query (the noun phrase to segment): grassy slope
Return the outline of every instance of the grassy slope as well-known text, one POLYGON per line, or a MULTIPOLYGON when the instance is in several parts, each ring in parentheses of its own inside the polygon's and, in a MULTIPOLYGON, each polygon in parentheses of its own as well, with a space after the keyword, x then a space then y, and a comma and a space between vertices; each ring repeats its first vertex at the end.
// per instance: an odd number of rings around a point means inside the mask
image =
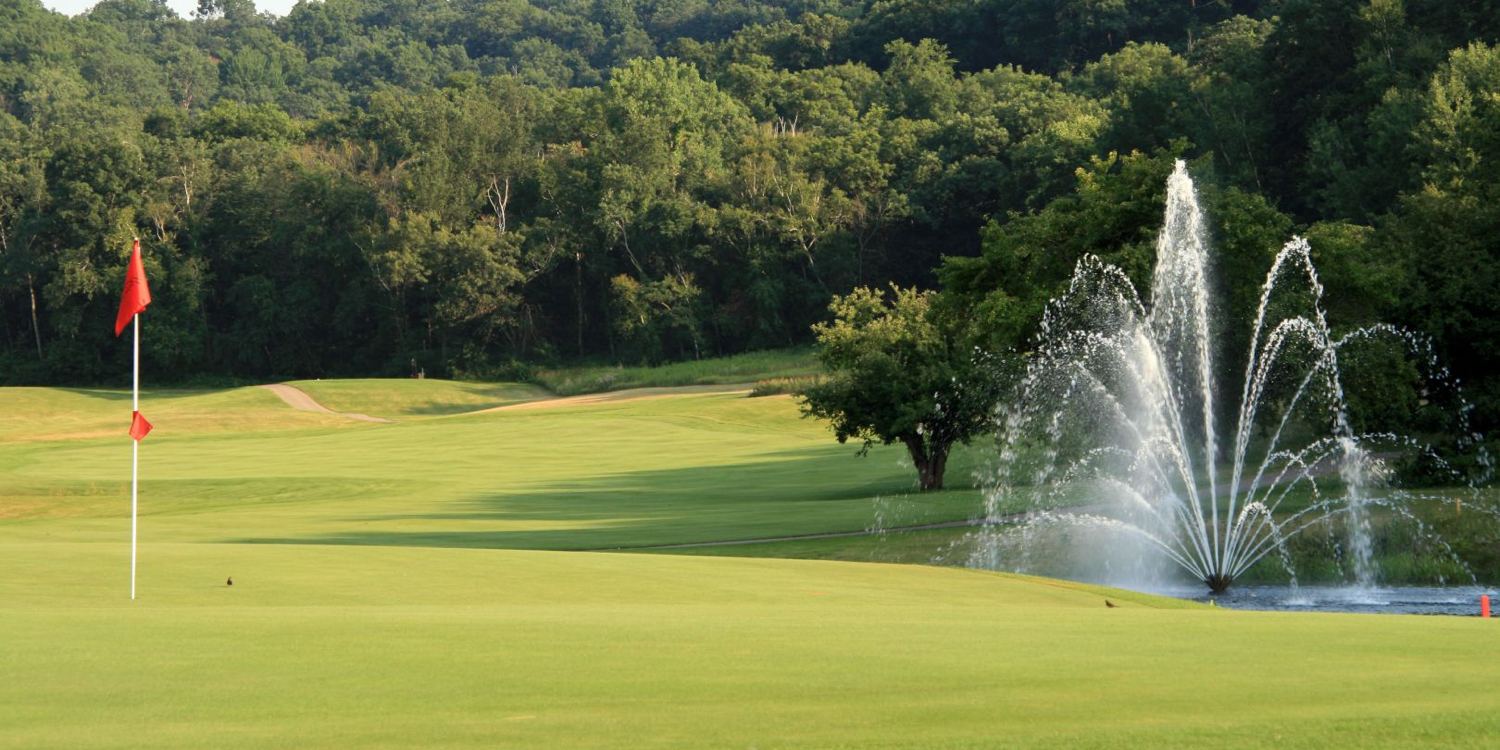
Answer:
MULTIPOLYGON (((873 494, 897 494, 912 481, 893 450, 860 461, 796 415, 790 400, 698 396, 382 424, 330 422, 272 404, 243 406, 234 431, 193 409, 271 394, 232 392, 147 401, 149 414, 180 410, 144 444, 141 601, 127 602, 126 449, 119 438, 0 443, 0 748, 397 747, 1173 748, 1479 747, 1500 736, 1500 692, 1493 690, 1500 631, 1478 619, 1269 614, 1159 608, 1160 600, 1046 581, 950 569, 784 560, 456 549, 461 546, 570 547, 823 530, 867 523, 873 494), (5 519, 19 485, 34 488, 31 511, 5 519)), ((82 425, 82 434, 117 421, 118 399, 0 390, 0 414, 25 408, 32 423, 82 425)), ((882 502, 915 519, 967 512, 972 493, 882 502)))
MULTIPOLYGON (((141 409, 154 426, 151 440, 225 432, 243 433, 324 427, 348 426, 348 420, 332 415, 287 410, 279 397, 262 388, 247 387, 224 390, 148 390, 143 392, 141 409)), ((72 440, 91 438, 113 438, 117 441, 129 428, 132 396, 128 390, 37 388, 0 388, 0 446, 24 442, 72 440)))
POLYGON ((467 412, 552 397, 541 387, 514 383, 482 383, 428 379, 351 379, 347 380, 324 380, 292 381, 288 384, 303 390, 324 406, 335 411, 360 413, 393 419, 411 419, 467 412))
MULTIPOLYGON (((151 533, 161 541, 278 541, 462 547, 597 548, 861 529, 873 521, 872 495, 909 496, 915 479, 895 448, 861 459, 829 439, 822 425, 799 419, 791 398, 708 394, 550 409, 521 410, 385 424, 315 421, 312 428, 289 431, 222 432, 172 437, 176 425, 150 397, 142 405, 160 427, 142 449, 144 511, 151 533)), ((9 497, 0 508, 0 518, 38 519, 63 516, 80 519, 73 532, 88 538, 113 538, 127 488, 128 451, 119 438, 64 442, 33 441, 0 445, 0 483, 9 497)), ((967 516, 978 501, 970 490, 907 499, 902 520, 912 523, 967 516)), ((265 410, 300 425, 303 415, 258 392, 273 401, 265 410)), ((22 537, 49 532, 46 524, 18 523, 8 533, 22 537)), ((119 420, 105 400, 100 424, 119 420)))
POLYGON ((768 379, 812 376, 820 373, 820 367, 810 351, 802 349, 789 349, 754 352, 727 357, 676 363, 655 367, 633 367, 587 366, 539 371, 536 378, 550 390, 563 396, 639 387, 700 385, 746 383, 768 379))

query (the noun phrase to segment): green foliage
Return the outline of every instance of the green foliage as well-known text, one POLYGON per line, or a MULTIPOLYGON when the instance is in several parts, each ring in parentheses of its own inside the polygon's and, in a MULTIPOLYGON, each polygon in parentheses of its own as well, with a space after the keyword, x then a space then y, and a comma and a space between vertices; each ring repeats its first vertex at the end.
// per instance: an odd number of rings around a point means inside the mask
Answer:
POLYGON ((249 105, 238 101, 226 99, 221 101, 197 118, 195 131, 199 137, 213 144, 240 138, 269 142, 292 143, 300 137, 299 128, 287 114, 274 104, 249 105))
POLYGON ((945 290, 944 303, 973 318, 984 335, 985 348, 999 352, 1022 351, 1030 345, 1046 302, 1062 290, 1080 258, 1089 253, 1123 269, 1143 294, 1148 294, 1156 231, 1160 225, 1166 178, 1171 172, 1175 153, 1110 155, 1078 170, 1076 193, 1055 200, 1040 211, 1025 215, 1013 214, 1007 222, 992 221, 984 230, 983 249, 979 258, 948 258, 940 272, 945 290))
POLYGON ((1500 333, 1500 266, 1496 263, 1495 238, 1500 231, 1500 75, 1500 47, 1477 44, 1454 51, 1428 84, 1423 100, 1422 116, 1412 144, 1423 183, 1421 189, 1405 194, 1382 239, 1387 253, 1406 257, 1410 272, 1400 292, 1403 317, 1434 337, 1438 351, 1468 387, 1480 410, 1480 424, 1493 424, 1500 415, 1500 384, 1492 375, 1500 365, 1500 351, 1490 344, 1500 333))
POLYGON ((919 473, 923 490, 942 489, 947 459, 954 443, 966 443, 990 428, 990 420, 1000 395, 1001 380, 981 351, 968 347, 965 321, 946 319, 932 305, 933 294, 893 286, 889 300, 883 291, 859 287, 848 295, 836 297, 830 307, 834 321, 816 326, 819 359, 828 375, 804 389, 803 414, 827 420, 840 443, 853 439, 864 442, 863 453, 876 443, 905 445, 919 473))
POLYGON ((821 380, 817 377, 784 377, 757 381, 748 395, 752 398, 779 395, 790 395, 801 396, 811 387, 817 384, 821 380))
POLYGON ((1132 43, 1117 52, 1102 56, 1085 68, 1076 84, 1093 99, 1102 101, 1110 112, 1109 122, 1098 146, 1112 150, 1139 148, 1151 144, 1163 144, 1192 133, 1195 114, 1191 105, 1194 74, 1186 60, 1174 54, 1165 44, 1136 45, 1132 43))
MULTIPOLYGON (((643 364, 655 364, 661 361, 664 348, 672 344, 685 342, 690 345, 695 354, 699 352, 702 335, 697 326, 698 316, 694 309, 702 291, 693 284, 691 277, 670 277, 661 281, 642 284, 626 274, 610 280, 615 303, 615 328, 626 344, 635 350, 643 364)), ((679 350, 675 353, 679 358, 685 353, 679 350)))
MULTIPOLYGON (((949 287, 945 308, 977 316, 971 342, 1001 352, 1025 349, 1042 305, 1084 252, 1101 255, 1145 283, 1166 153, 1191 159, 1217 225, 1219 280, 1230 314, 1224 361, 1242 357, 1238 326, 1255 296, 1268 254, 1299 226, 1313 236, 1335 326, 1386 319, 1427 333, 1473 388, 1489 389, 1488 263, 1494 142, 1492 58, 1500 23, 1482 0, 1166 2, 747 0, 708 3, 343 0, 298 4, 282 19, 259 13, 247 0, 207 0, 190 20, 156 0, 107 0, 75 19, 48 12, 35 0, 3 0, 0 14, 0 378, 8 382, 89 382, 118 377, 127 345, 103 334, 124 248, 140 234, 158 297, 147 342, 158 378, 400 374, 414 358, 434 374, 497 371, 563 359, 657 362, 807 344, 833 298, 862 286, 949 287)), ((1480 406, 1481 428, 1500 420, 1500 407, 1480 406)))
MULTIPOLYGON (((992 223, 985 229, 983 252, 978 258, 948 258, 939 274, 945 288, 941 303, 950 315, 973 320, 978 346, 1009 356, 1011 374, 1019 371, 1019 355, 1031 350, 1044 307, 1064 290, 1081 259, 1090 255, 1123 270, 1143 300, 1150 298, 1156 236, 1161 225, 1166 183, 1178 151, 1150 154, 1110 155, 1078 170, 1076 190, 1037 211, 992 223)), ((1221 290, 1221 329, 1215 332, 1224 388, 1240 386, 1231 380, 1242 370, 1262 283, 1278 248, 1291 236, 1292 223, 1258 195, 1232 187, 1215 186, 1211 168, 1198 167, 1200 188, 1215 247, 1211 275, 1221 290)))

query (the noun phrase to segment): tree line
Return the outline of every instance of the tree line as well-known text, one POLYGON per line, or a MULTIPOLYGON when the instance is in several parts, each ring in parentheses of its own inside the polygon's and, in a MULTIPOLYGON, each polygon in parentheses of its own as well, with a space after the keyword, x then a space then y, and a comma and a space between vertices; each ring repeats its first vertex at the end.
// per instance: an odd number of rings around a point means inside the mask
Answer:
POLYGON ((1243 313, 1275 249, 1295 231, 1311 237, 1336 325, 1388 320, 1425 333, 1471 391, 1482 424, 1500 415, 1500 323, 1500 49, 1500 12, 1485 0, 1266 0, 1098 2, 1094 0, 330 0, 300 3, 282 18, 257 13, 250 0, 203 0, 192 18, 179 18, 160 0, 105 0, 75 19, 46 11, 37 0, 0 0, 0 381, 75 385, 119 379, 128 350, 107 331, 132 236, 141 236, 155 298, 143 353, 160 380, 404 374, 413 359, 433 374, 495 377, 560 359, 652 363, 808 342, 834 300, 862 287, 942 288, 932 306, 973 324, 974 343, 996 353, 1025 351, 1044 302, 1085 252, 1107 257, 1146 285, 1164 178, 1173 158, 1189 158, 1212 211, 1226 307, 1243 313))

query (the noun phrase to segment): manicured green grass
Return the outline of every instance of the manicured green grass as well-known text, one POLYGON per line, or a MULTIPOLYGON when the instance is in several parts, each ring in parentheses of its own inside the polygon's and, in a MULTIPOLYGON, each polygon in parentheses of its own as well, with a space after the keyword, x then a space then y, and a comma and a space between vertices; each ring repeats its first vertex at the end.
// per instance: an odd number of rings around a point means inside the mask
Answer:
MULTIPOLYGON (((540 551, 831 531, 969 516, 978 501, 973 490, 919 496, 898 450, 877 450, 862 460, 798 414, 790 398, 703 394, 371 424, 290 410, 264 390, 148 397, 142 407, 162 420, 143 446, 140 600, 128 601, 128 441, 90 436, 121 421, 118 395, 0 389, 0 414, 26 409, 22 435, 0 445, 0 748, 620 748, 1463 748, 1488 746, 1500 732, 1500 692, 1494 689, 1500 629, 1478 619, 1233 612, 1065 582, 938 567, 679 555, 540 551), (238 410, 226 424, 213 418, 218 408, 238 410)), ((949 481, 961 485, 978 459, 962 454, 949 481)))
POLYGON ((821 368, 809 349, 786 349, 765 351, 650 367, 585 366, 539 371, 536 376, 540 383, 557 394, 564 396, 640 387, 751 383, 756 381, 779 378, 802 378, 820 374, 821 368))
MULTIPOLYGON (((224 390, 144 390, 140 409, 155 426, 150 440, 190 435, 197 436, 220 432, 254 432, 346 426, 348 421, 337 416, 288 410, 280 399, 266 389, 249 387, 224 390)), ((55 441, 94 438, 119 438, 127 433, 131 417, 131 392, 103 389, 5 388, 0 389, 0 444, 36 441, 55 441)))
POLYGON ((478 550, 150 543, 143 562, 140 601, 124 601, 124 548, 117 544, 44 544, 0 546, 0 655, 8 677, 0 685, 0 748, 546 747, 1025 748, 1461 748, 1485 746, 1500 728, 1500 697, 1493 685, 1498 630, 1478 619, 1276 614, 1153 608, 1154 600, 1036 580, 950 569, 794 561, 478 550))
POLYGON ((828 538, 793 539, 742 544, 667 548, 647 550, 654 554, 821 560, 910 564, 959 565, 964 563, 971 548, 970 539, 975 529, 970 527, 898 531, 828 538))
POLYGON ((322 405, 334 411, 360 413, 392 419, 410 419, 468 412, 551 397, 550 393, 537 386, 514 383, 480 383, 431 379, 350 379, 330 380, 292 381, 287 383, 306 392, 322 405))
MULTIPOLYGON (((605 548, 862 529, 875 522, 874 495, 906 497, 901 522, 916 523, 967 517, 979 504, 976 491, 918 495, 901 449, 876 450, 863 459, 832 440, 822 424, 801 418, 788 396, 749 399, 733 394, 704 394, 555 408, 521 409, 379 425, 344 420, 295 431, 219 432, 173 438, 174 423, 149 396, 142 406, 160 427, 141 448, 143 508, 151 533, 160 541, 240 541, 448 547, 605 548), (217 522, 206 524, 200 514, 212 511, 217 522)), ((1 518, 78 517, 77 533, 112 534, 128 489, 129 442, 118 437, 60 443, 37 441, 0 445, 1 518)), ((278 414, 296 423, 309 413, 292 410, 258 388, 258 395, 269 399, 263 422, 278 414)), ((103 407, 92 419, 123 429, 114 409, 103 407)), ((49 534, 46 525, 18 524, 9 534, 49 534)), ((959 455, 952 470, 955 484, 965 481, 966 459, 959 455)))
MULTIPOLYGON (((1380 507, 1370 513, 1374 558, 1381 584, 1433 586, 1477 580, 1483 584, 1500 580, 1500 518, 1495 512, 1496 492, 1486 489, 1476 499, 1471 492, 1448 488, 1421 491, 1437 500, 1415 508, 1421 527, 1380 507), (1466 503, 1462 512, 1449 505, 1455 496, 1466 503)), ((965 566, 984 548, 975 527, 890 531, 874 534, 651 550, 663 554, 760 557, 965 566)), ((1301 584, 1334 585, 1348 582, 1354 578, 1353 564, 1340 546, 1346 543, 1340 517, 1332 520, 1333 531, 1318 526, 1288 541, 1289 556, 1301 584)), ((1080 575, 1075 556, 1080 548, 1098 539, 1064 527, 1045 533, 1033 533, 1029 544, 1020 544, 1020 526, 1006 526, 1001 529, 1002 555, 1026 552, 1027 569, 1054 575, 1080 575)), ((1237 583, 1284 585, 1290 582, 1284 561, 1272 554, 1237 578, 1237 583)), ((877 500, 877 506, 900 506, 906 498, 877 500)))

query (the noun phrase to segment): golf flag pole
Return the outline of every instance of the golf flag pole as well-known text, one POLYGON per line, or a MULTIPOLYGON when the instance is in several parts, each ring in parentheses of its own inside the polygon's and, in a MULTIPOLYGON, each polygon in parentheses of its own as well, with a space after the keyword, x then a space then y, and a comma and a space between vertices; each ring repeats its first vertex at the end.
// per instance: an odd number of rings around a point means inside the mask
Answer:
POLYGON ((133 326, 132 391, 132 419, 129 432, 132 442, 131 521, 131 600, 136 598, 137 544, 138 518, 138 469, 139 443, 153 428, 139 411, 140 314, 152 301, 144 271, 139 239, 135 238, 127 271, 120 309, 117 314, 115 333, 118 338, 129 321, 133 326))
MULTIPOLYGON (((131 600, 136 598, 138 491, 138 464, 139 440, 132 438, 131 522, 131 600)), ((132 423, 139 412, 139 358, 140 330, 139 313, 132 316, 133 326, 132 406, 132 423)))

